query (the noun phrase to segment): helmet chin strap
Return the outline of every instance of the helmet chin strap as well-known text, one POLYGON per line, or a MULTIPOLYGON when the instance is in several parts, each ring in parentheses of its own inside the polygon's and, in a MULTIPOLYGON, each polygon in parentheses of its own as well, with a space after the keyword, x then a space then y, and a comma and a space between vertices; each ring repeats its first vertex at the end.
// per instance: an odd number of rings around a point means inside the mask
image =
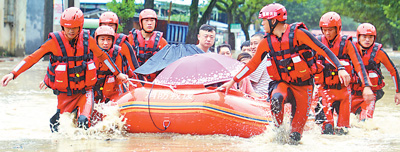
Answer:
POLYGON ((370 49, 372 45, 368 47, 366 47, 362 46, 360 42, 358 40, 358 44, 362 47, 361 48, 365 50, 369 50, 370 49))
POLYGON ((269 25, 270 29, 270 32, 268 33, 273 34, 273 32, 276 27, 278 23, 277 19, 274 25, 273 23, 272 25, 272 21, 270 20, 268 20, 269 25))
POLYGON ((146 31, 142 26, 142 29, 144 32, 149 34, 153 32, 154 30, 150 32, 146 31))

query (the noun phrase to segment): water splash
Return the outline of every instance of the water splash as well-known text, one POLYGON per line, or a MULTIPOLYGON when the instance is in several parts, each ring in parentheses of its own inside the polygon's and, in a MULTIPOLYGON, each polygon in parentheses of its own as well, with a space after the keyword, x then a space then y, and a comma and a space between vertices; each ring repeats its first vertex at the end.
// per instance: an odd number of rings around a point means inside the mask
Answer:
POLYGON ((74 140, 91 139, 109 140, 112 139, 120 139, 126 137, 127 132, 125 126, 126 120, 120 115, 118 106, 113 106, 110 104, 105 104, 95 104, 94 110, 102 114, 102 120, 100 121, 94 118, 93 124, 90 128, 86 129, 78 128, 76 126, 76 114, 72 113, 65 113, 60 115, 60 121, 59 132, 53 134, 53 137, 60 139, 69 138, 74 140))

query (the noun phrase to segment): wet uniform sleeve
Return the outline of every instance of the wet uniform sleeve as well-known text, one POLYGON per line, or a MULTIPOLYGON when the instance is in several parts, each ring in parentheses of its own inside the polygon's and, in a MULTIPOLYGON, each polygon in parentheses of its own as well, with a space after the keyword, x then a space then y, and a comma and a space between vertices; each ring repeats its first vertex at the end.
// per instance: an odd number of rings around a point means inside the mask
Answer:
POLYGON ((337 68, 342 66, 339 61, 335 54, 321 42, 316 39, 310 32, 305 29, 301 28, 300 28, 296 30, 295 35, 296 38, 299 44, 300 45, 304 44, 308 46, 317 52, 317 54, 322 55, 328 61, 337 68))
POLYGON ((89 40, 89 48, 93 53, 94 57, 95 56, 108 67, 111 72, 116 76, 120 73, 121 73, 119 69, 117 67, 115 63, 111 60, 109 55, 101 50, 97 45, 97 44, 94 38, 90 37, 89 40))
POLYGON ((13 70, 14 71, 10 72, 14 74, 14 79, 16 78, 22 73, 30 68, 39 61, 42 57, 48 53, 52 52, 50 51, 52 50, 56 51, 58 49, 49 49, 51 48, 55 48, 57 47, 54 41, 50 39, 48 39, 45 43, 41 45, 42 46, 30 55, 26 57, 21 61, 18 63, 16 67, 15 66, 13 70))
POLYGON ((355 70, 356 71, 358 76, 359 76, 361 80, 363 85, 362 85, 363 87, 367 86, 371 86, 371 84, 369 78, 368 78, 366 70, 363 62, 361 57, 354 44, 350 41, 345 41, 347 42, 346 47, 346 52, 349 56, 354 66, 355 70))
POLYGON ((400 84, 399 83, 399 75, 398 71, 393 63, 389 57, 383 49, 379 50, 376 56, 377 60, 378 60, 377 63, 381 62, 386 68, 390 73, 391 77, 394 82, 396 89, 396 93, 399 93, 400 84))
POLYGON ((136 54, 132 47, 129 43, 128 41, 124 41, 121 46, 121 54, 127 59, 128 63, 128 64, 132 70, 134 70, 139 67, 139 64, 137 60, 136 54))
POLYGON ((257 47, 257 49, 255 54, 251 60, 244 66, 240 72, 233 77, 233 78, 235 82, 239 82, 244 78, 249 75, 254 71, 256 70, 260 63, 261 63, 263 54, 269 52, 268 43, 266 39, 262 39, 257 47))

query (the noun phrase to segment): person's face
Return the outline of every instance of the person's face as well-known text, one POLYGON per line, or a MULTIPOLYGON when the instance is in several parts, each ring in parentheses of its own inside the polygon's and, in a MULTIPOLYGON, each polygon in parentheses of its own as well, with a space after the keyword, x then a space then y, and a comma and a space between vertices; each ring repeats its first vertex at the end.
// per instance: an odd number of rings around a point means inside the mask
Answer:
POLYGON ((210 48, 214 43, 215 39, 215 31, 210 31, 200 30, 198 36, 199 43, 202 47, 206 48, 210 48))
POLYGON ((250 40, 250 49, 251 51, 249 52, 253 57, 255 53, 258 45, 261 40, 262 39, 258 36, 253 36, 250 40))
POLYGON ((240 61, 241 63, 246 64, 252 59, 248 58, 242 58, 240 61))
POLYGON ((148 32, 150 32, 154 30, 155 29, 156 21, 155 19, 151 18, 144 18, 146 19, 142 19, 142 25, 144 30, 148 32))
POLYGON ((244 52, 250 53, 251 51, 251 50, 250 46, 243 46, 241 51, 244 52))
POLYGON ((321 28, 322 32, 327 39, 328 40, 333 40, 337 34, 337 29, 334 27, 323 27, 321 28))
POLYGON ((227 47, 221 47, 219 53, 220 55, 224 55, 229 57, 233 57, 232 56, 230 49, 227 47))
POLYGON ((100 26, 104 26, 102 25, 111 27, 115 30, 113 31, 116 31, 117 25, 113 23, 101 23, 100 26))
POLYGON ((107 50, 111 48, 112 44, 112 36, 102 35, 97 37, 99 38, 97 39, 99 47, 101 47, 103 49, 107 50))
POLYGON ((81 28, 77 27, 72 28, 64 27, 64 33, 69 40, 74 39, 79 33, 79 29, 81 28))
POLYGON ((268 21, 268 19, 262 19, 263 21, 261 23, 263 26, 266 33, 270 33, 270 29, 268 21))
POLYGON ((359 42, 363 47, 367 47, 366 48, 371 46, 374 42, 375 37, 372 35, 360 35, 359 38, 359 42))

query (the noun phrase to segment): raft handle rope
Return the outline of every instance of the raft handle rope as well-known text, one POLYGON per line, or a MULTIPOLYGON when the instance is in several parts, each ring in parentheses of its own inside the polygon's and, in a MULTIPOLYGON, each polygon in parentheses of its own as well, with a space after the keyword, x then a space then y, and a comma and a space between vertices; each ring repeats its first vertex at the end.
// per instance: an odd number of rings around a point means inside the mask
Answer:
MULTIPOLYGON (((136 79, 128 78, 128 80, 142 83, 151 84, 152 84, 152 88, 153 88, 155 84, 156 85, 169 88, 169 89, 175 93, 181 95, 185 95, 189 93, 185 93, 184 93, 175 89, 175 87, 171 85, 157 84, 153 83, 155 82, 150 82, 136 79)), ((190 93, 192 95, 198 95, 203 94, 214 93, 220 91, 217 89, 213 89, 215 90, 209 90, 196 93, 190 93)))
POLYGON ((161 131, 165 131, 170 125, 170 121, 168 121, 168 125, 166 127, 165 122, 165 121, 164 119, 163 125, 164 129, 159 128, 155 123, 152 117, 150 110, 150 96, 155 83, 153 81, 152 86, 149 92, 148 97, 148 110, 150 118, 154 126, 161 131))
MULTIPOLYGON (((141 80, 128 78, 129 81, 134 81, 142 83, 151 84, 152 84, 151 88, 148 95, 148 110, 150 118, 154 126, 161 131, 165 131, 170 125, 172 123, 168 120, 164 120, 163 122, 163 125, 164 129, 159 128, 155 123, 152 117, 150 107, 150 96, 155 84, 154 82, 149 82, 141 80)), ((169 85, 157 84, 157 85, 169 88, 169 89, 175 93, 180 94, 185 94, 183 93, 179 93, 173 86, 169 85)), ((205 91, 198 93, 192 95, 195 95, 201 94, 212 93, 217 92, 217 90, 211 90, 209 91, 205 91)), ((131 82, 130 84, 132 84, 131 82)))

